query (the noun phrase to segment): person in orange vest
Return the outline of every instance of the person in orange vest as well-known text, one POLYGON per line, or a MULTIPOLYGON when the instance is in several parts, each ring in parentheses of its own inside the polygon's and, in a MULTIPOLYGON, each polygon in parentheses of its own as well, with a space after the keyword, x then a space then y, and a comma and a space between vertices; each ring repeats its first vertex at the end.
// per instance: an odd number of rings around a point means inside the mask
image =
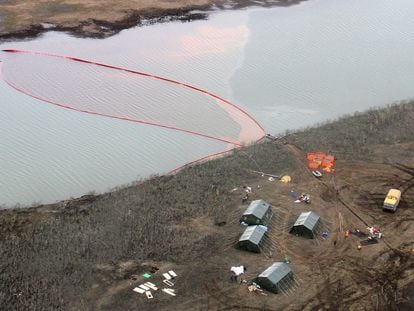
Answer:
POLYGON ((346 230, 345 232, 345 236, 346 238, 349 237, 349 230, 346 230))

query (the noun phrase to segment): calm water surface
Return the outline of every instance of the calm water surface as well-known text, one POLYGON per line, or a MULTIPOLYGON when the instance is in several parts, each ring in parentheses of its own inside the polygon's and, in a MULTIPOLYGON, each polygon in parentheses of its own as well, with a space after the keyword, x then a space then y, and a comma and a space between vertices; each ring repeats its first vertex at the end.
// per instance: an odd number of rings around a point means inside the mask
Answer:
MULTIPOLYGON (((230 100, 247 111, 270 133, 279 133, 289 129, 295 129, 359 110, 413 97, 414 65, 414 3, 409 0, 312 0, 293 7, 220 12, 212 14, 209 20, 186 23, 170 23, 130 29, 104 40, 74 38, 62 33, 50 32, 35 40, 4 43, 0 48, 15 48, 74 56, 164 76, 196 85, 230 100)), ((0 204, 7 206, 17 203, 52 202, 92 191, 102 192, 153 174, 161 174, 185 163, 229 148, 228 144, 180 132, 66 110, 29 97, 0 82, 0 204)), ((37 63, 28 63, 23 66, 1 52, 0 57, 10 74, 30 76, 33 82, 29 87, 49 91, 37 63)), ((55 76, 69 74, 71 68, 45 61, 48 71, 55 76)), ((166 94, 169 104, 178 107, 184 97, 189 103, 197 98, 179 96, 171 92, 166 94)), ((153 99, 153 89, 144 84, 138 98, 142 103, 153 99)), ((222 122, 221 132, 234 136, 238 127, 230 122, 222 122)), ((189 109, 189 113, 180 111, 183 118, 192 118, 188 122, 197 126, 199 115, 189 109)), ((89 77, 90 68, 79 68, 79 77, 89 77)), ((120 90, 115 87, 111 96, 120 90)), ((92 86, 94 79, 87 79, 92 86)))

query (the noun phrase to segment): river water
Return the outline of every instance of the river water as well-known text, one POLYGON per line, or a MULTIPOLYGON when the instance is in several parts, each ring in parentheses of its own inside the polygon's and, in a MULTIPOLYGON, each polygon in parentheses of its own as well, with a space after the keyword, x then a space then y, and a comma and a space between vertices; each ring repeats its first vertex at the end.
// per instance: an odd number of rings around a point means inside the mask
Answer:
MULTIPOLYGON (((349 113, 413 97, 414 60, 414 3, 409 0, 311 0, 292 7, 254 8, 237 11, 212 12, 208 20, 183 23, 177 22, 132 28, 104 40, 75 38, 63 33, 50 32, 34 40, 4 43, 0 49, 17 49, 73 56, 166 77, 199 87, 231 101, 257 120, 268 133, 278 133, 311 125, 349 113)), ((188 162, 231 148, 226 142, 174 130, 64 109, 19 92, 4 81, 0 81, 0 205, 11 206, 17 203, 28 205, 37 202, 47 203, 81 195, 91 191, 102 192, 156 174, 162 174, 188 162)), ((196 94, 146 81, 131 81, 129 77, 115 75, 89 66, 43 57, 20 56, 0 53, 4 78, 10 79, 39 97, 46 97, 67 105, 77 104, 93 109, 107 109, 110 104, 113 113, 130 112, 136 95, 139 117, 155 118, 216 136, 247 141, 258 138, 257 128, 246 126, 245 120, 231 117, 231 112, 196 94), (163 112, 161 103, 168 104, 163 112)))

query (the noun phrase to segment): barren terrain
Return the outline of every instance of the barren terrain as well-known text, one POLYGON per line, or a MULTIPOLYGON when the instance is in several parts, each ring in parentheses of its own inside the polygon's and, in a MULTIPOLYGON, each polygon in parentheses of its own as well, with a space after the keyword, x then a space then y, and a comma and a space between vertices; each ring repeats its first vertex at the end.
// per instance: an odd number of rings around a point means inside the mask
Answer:
POLYGON ((290 134, 280 140, 264 142, 237 151, 230 156, 189 167, 173 176, 156 177, 146 182, 99 196, 88 196, 52 205, 16 210, 2 210, 0 215, 0 304, 7 310, 206 310, 412 310, 414 305, 413 289, 414 285, 414 224, 414 139, 414 103, 405 103, 344 118, 332 123, 290 134), (230 266, 244 264, 247 268, 245 279, 249 281, 275 261, 282 261, 285 256, 289 257, 297 286, 282 294, 250 293, 246 284, 230 283, 230 266), (259 198, 269 201, 275 214, 262 253, 255 254, 236 249, 234 245, 245 228, 237 222, 250 201, 259 198), (311 210, 322 216, 324 229, 330 232, 327 239, 308 240, 288 233, 289 227, 300 212, 311 210), (178 274, 174 287, 178 296, 172 297, 157 290, 152 300, 133 292, 133 288, 144 281, 142 275, 154 266, 159 268, 150 281, 162 286, 162 273, 172 269, 178 274), (310 150, 332 152, 337 157, 334 174, 326 174, 320 179, 314 178, 306 166, 305 153, 310 150), (346 238, 343 231, 357 229, 366 233, 368 224, 380 227, 385 237, 377 244, 364 247, 359 251, 356 246, 362 238, 352 234, 346 238), (403 191, 401 203, 395 214, 382 212, 381 206, 386 192, 393 186, 403 191), (290 196, 292 188, 298 193, 307 191, 312 197, 311 204, 295 204, 290 196), (286 185, 277 180, 271 180, 249 170, 292 176, 292 183, 286 185), (248 202, 242 202, 244 184, 254 188, 248 202))
POLYGON ((104 37, 118 32, 123 29, 137 25, 174 20, 186 21, 207 18, 208 11, 215 9, 236 9, 251 6, 260 6, 264 7, 294 5, 305 0, 265 0, 261 1, 241 0, 232 1, 228 0, 133 0, 129 1, 121 0, 42 0, 36 1, 14 0, 2 0, 0 4, 0 40, 33 36, 51 29, 71 32, 73 34, 81 36, 104 37))

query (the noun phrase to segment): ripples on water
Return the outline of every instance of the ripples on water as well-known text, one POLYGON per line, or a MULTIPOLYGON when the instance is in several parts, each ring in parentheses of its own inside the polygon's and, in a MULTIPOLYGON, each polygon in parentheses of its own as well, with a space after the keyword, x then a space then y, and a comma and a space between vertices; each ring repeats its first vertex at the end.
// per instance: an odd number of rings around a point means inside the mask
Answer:
MULTIPOLYGON (((0 125, 6 136, 2 136, 0 158, 2 165, 2 182, 0 190, 0 202, 7 204, 18 202, 29 204, 35 201, 49 202, 73 196, 78 196, 92 190, 103 191, 157 173, 165 173, 185 163, 233 147, 226 143, 175 131, 99 117, 61 109, 18 93, 3 83, 0 87, 0 94, 5 100, 1 102, 0 113, 6 119, 0 125)), ((233 70, 238 58, 239 48, 246 40, 245 36, 235 36, 240 30, 225 32, 220 31, 231 27, 237 22, 220 19, 212 26, 199 23, 158 25, 128 30, 105 40, 78 39, 55 33, 47 33, 44 38, 35 41, 6 44, 0 48, 12 47, 80 57, 165 76, 199 86, 226 98, 229 93, 227 78, 233 70), (222 64, 215 69, 214 60, 222 64)), ((192 126, 231 138, 240 138, 240 119, 232 117, 208 97, 164 84, 161 89, 159 82, 145 80, 144 84, 129 81, 125 74, 121 74, 125 83, 119 84, 119 74, 88 66, 76 71, 73 66, 63 62, 54 65, 52 60, 43 61, 26 58, 18 62, 11 60, 4 72, 12 79, 22 77, 23 86, 39 95, 53 96, 57 100, 73 105, 62 92, 74 100, 80 99, 84 104, 121 113, 131 113, 133 94, 139 89, 139 100, 159 104, 166 99, 171 105, 162 116, 156 115, 156 110, 141 110, 143 116, 148 112, 154 118, 160 117, 182 123, 185 127, 192 126), (191 106, 194 118, 187 118, 186 122, 181 121, 187 112, 173 109, 181 104, 191 106), (127 105, 119 105, 119 96, 127 100, 127 105), (98 85, 107 88, 100 93, 95 90, 98 85), (108 82, 116 76, 117 87, 108 82), (105 75, 105 80, 97 79, 100 73, 105 75), (113 99, 118 105, 107 106, 113 99), (120 94, 119 87, 125 92, 120 94), (69 87, 63 85, 69 81, 69 87)))
POLYGON ((409 0, 386 1, 366 0, 362 1, 354 0, 312 0, 299 6, 253 11, 249 16, 248 28, 251 34, 244 50, 244 63, 230 79, 236 102, 253 103, 255 117, 271 132, 281 132, 287 129, 298 128, 310 125, 348 113, 364 110, 370 107, 388 104, 394 101, 413 97, 414 93, 410 85, 414 78, 414 20, 411 16, 414 12, 414 2, 409 0))
POLYGON ((167 80, 161 77, 150 76, 145 73, 129 71, 122 68, 113 68, 105 65, 53 55, 13 51, 5 58, 2 70, 4 81, 17 90, 41 101, 54 104, 60 107, 114 118, 126 121, 132 121, 167 128, 222 141, 237 145, 254 141, 260 139, 263 135, 262 129, 247 115, 235 106, 205 91, 177 81, 167 80))
MULTIPOLYGON (((313 0, 287 8, 259 9, 214 13, 209 20, 186 23, 173 23, 130 29, 106 40, 79 39, 52 32, 32 41, 3 44, 0 48, 12 48, 74 56, 163 76, 195 85, 231 100, 254 116, 271 134, 302 127, 347 113, 412 97, 412 82, 414 78, 414 21, 411 17, 414 12, 414 2, 407 0, 388 1, 384 0, 313 0)), ((163 173, 184 163, 227 148, 228 144, 173 131, 60 109, 18 93, 4 83, 0 83, 0 162, 1 168, 0 203, 11 204, 18 202, 29 204, 34 201, 50 202, 72 196, 78 196, 92 190, 102 191, 156 173, 163 173)), ((212 101, 198 95, 174 88, 160 90, 159 83, 137 84, 121 74, 123 83, 107 83, 115 78, 97 68, 83 68, 79 77, 71 71, 74 67, 66 63, 46 63, 46 68, 41 68, 42 62, 32 60, 24 67, 25 62, 14 63, 16 72, 12 67, 7 68, 7 75, 23 75, 29 83, 24 86, 35 92, 46 90, 58 100, 70 98, 74 101, 80 95, 62 86, 70 80, 74 90, 82 90, 83 98, 95 106, 116 101, 117 90, 122 89, 121 95, 127 104, 133 102, 136 88, 156 105, 166 100, 176 105, 190 107, 193 101, 212 101), (37 68, 38 79, 28 80, 37 74, 29 68, 37 68), (96 89, 102 89, 100 98, 96 98, 96 89), (49 92, 48 83, 53 83, 53 93, 49 92), (69 72, 62 80, 61 72, 69 72), (105 80, 96 79, 104 73, 105 80)), ((210 112, 226 123, 226 127, 213 126, 215 135, 227 135, 234 138, 238 131, 238 125, 214 105, 210 112)), ((210 131, 209 119, 203 125, 191 120, 182 124, 210 131)), ((131 113, 129 105, 118 107, 117 113, 131 113)), ((184 118, 167 114, 165 119, 181 122, 184 118)), ((197 106, 195 113, 204 116, 206 107, 197 106)), ((154 109, 148 117, 159 118, 154 109)), ((145 109, 138 112, 143 114, 147 113, 145 109)))

